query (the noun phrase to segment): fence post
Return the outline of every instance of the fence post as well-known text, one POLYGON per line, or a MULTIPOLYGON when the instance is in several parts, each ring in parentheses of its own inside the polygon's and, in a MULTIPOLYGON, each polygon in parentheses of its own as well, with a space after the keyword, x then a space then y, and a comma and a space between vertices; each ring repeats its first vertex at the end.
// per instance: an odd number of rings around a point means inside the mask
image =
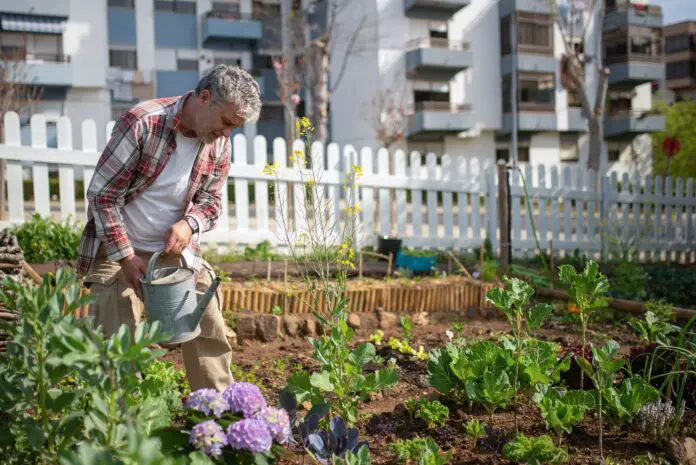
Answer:
POLYGON ((497 166, 498 174, 498 207, 500 231, 500 271, 506 271, 510 263, 511 257, 510 217, 509 193, 509 170, 502 160, 497 166))
POLYGON ((610 188, 610 178, 606 173, 602 175, 601 182, 601 210, 599 230, 600 260, 603 261, 606 259, 606 246, 604 238, 606 231, 606 223, 609 218, 609 212, 611 199, 610 196, 611 189, 610 188))
POLYGON ((486 236, 489 240, 494 253, 498 252, 499 242, 497 232, 498 234, 498 216, 497 193, 496 172, 495 165, 487 167, 486 172, 486 187, 487 195, 486 204, 487 226, 487 231, 486 236))

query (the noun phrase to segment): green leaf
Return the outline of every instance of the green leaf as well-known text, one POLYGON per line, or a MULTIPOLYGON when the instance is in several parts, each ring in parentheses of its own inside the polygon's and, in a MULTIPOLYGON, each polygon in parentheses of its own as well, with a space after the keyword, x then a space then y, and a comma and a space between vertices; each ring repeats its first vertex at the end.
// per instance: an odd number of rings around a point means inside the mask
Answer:
POLYGON ((310 378, 310 384, 315 387, 323 391, 329 392, 333 392, 335 388, 334 384, 331 381, 331 373, 325 371, 313 373, 310 378))
POLYGON ((36 450, 42 450, 46 441, 47 437, 46 433, 41 427, 37 421, 32 418, 25 418, 23 421, 23 425, 27 435, 27 438, 31 446, 36 450))
POLYGON ((297 402, 300 403, 312 399, 313 391, 310 376, 307 372, 297 372, 292 375, 288 381, 288 390, 294 394, 295 394, 297 402))
POLYGON ((529 309, 526 317, 529 328, 535 330, 541 328, 543 321, 549 317, 553 313, 553 309, 550 305, 545 303, 541 303, 536 305, 529 309))
POLYGON ((375 347, 370 343, 364 343, 360 345, 350 354, 349 359, 350 363, 356 366, 361 367, 374 360, 376 353, 375 347))
POLYGON ((435 349, 430 352, 427 369, 431 386, 441 393, 447 395, 457 382, 455 376, 450 367, 452 360, 450 353, 446 350, 440 349, 435 349))
POLYGON ((60 412, 68 406, 73 403, 79 393, 78 391, 68 391, 64 392, 60 389, 52 388, 54 389, 48 389, 47 392, 46 408, 55 412, 60 412))
POLYGON ((399 376, 395 369, 391 368, 383 368, 385 369, 378 370, 365 377, 365 387, 371 391, 377 391, 390 388, 398 382, 399 376))

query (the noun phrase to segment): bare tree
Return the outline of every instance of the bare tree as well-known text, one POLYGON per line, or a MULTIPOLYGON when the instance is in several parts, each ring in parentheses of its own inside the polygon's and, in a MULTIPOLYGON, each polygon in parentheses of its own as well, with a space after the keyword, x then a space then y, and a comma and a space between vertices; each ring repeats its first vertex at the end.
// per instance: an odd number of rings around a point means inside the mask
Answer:
POLYGON ((404 139, 407 120, 404 91, 401 89, 391 87, 379 92, 372 101, 370 112, 370 120, 375 130, 377 138, 384 148, 390 149, 396 143, 404 139))
MULTIPOLYGON (((304 110, 315 128, 314 140, 326 142, 328 137, 328 112, 330 96, 339 86, 345 73, 350 57, 376 46, 365 33, 368 23, 368 17, 364 14, 356 21, 345 21, 342 17, 349 8, 356 9, 349 0, 280 0, 284 2, 291 2, 290 13, 284 20, 288 32, 283 39, 290 42, 284 45, 284 53, 275 59, 275 68, 279 84, 279 93, 284 106, 291 116, 295 116, 299 97, 298 91, 303 88, 309 98, 310 106, 304 110), (329 77, 330 69, 332 73, 331 83, 329 77), (346 46, 342 51, 337 48, 346 46)), ((290 139, 295 139, 295 134, 291 130, 290 139)))
MULTIPOLYGON (((32 105, 41 98, 42 92, 41 88, 27 83, 27 72, 24 51, 20 51, 12 53, 1 53, 0 58, 0 143, 4 141, 4 115, 11 110, 20 113, 31 109, 32 105)), ((0 168, 0 219, 5 219, 6 202, 5 193, 5 162, 1 159, 0 168)))
POLYGON ((559 10, 556 0, 548 0, 555 12, 555 21, 559 28, 564 42, 565 51, 561 58, 560 71, 562 84, 567 90, 575 93, 580 100, 584 113, 588 120, 589 144, 589 151, 587 163, 588 168, 599 172, 603 138, 603 123, 608 85, 609 69, 603 65, 602 42, 603 22, 605 14, 605 5, 604 0, 584 0, 579 3, 591 2, 588 14, 593 18, 592 22, 585 20, 583 11, 577 9, 576 0, 568 0, 569 6, 568 15, 564 17, 559 10), (588 85, 585 78, 585 66, 593 66, 597 77, 595 99, 594 103, 591 102, 592 89, 588 85), (594 36, 594 50, 587 50, 585 43, 590 22, 594 24, 591 32, 594 36))

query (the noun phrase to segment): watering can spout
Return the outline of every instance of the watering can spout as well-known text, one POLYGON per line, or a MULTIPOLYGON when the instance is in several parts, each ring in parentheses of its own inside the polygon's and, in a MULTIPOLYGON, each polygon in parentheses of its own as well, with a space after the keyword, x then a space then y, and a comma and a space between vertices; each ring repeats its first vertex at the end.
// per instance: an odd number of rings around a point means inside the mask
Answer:
MULTIPOLYGON (((202 293, 202 297, 193 311, 191 315, 193 322, 197 325, 199 324, 207 307, 214 295, 221 281, 219 277, 216 277, 212 283, 206 291, 202 293)), ((197 294, 201 294, 200 292, 197 294)))

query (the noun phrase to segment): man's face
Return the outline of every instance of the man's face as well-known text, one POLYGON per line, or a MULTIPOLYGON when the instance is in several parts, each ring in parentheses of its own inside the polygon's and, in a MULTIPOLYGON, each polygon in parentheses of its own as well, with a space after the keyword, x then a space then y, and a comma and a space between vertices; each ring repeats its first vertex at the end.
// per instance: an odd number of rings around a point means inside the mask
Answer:
POLYGON ((195 97, 198 101, 198 106, 199 110, 195 121, 196 127, 194 128, 197 135, 203 143, 211 143, 218 138, 223 137, 230 137, 231 132, 235 129, 241 127, 244 123, 244 119, 237 115, 238 107, 234 102, 213 102, 209 91, 203 90, 199 96, 195 97))

